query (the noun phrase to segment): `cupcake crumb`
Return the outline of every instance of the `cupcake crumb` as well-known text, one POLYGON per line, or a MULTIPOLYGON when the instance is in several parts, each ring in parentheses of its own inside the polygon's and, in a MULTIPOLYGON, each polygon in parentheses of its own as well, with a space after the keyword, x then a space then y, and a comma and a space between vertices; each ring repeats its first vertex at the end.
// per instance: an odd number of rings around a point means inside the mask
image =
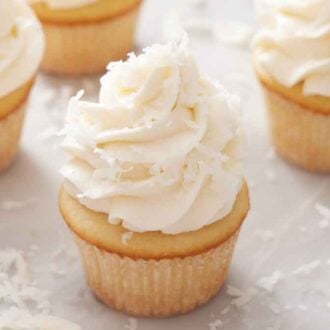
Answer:
POLYGON ((130 231, 128 231, 126 232, 121 234, 121 238, 122 244, 127 245, 130 239, 131 240, 132 238, 134 233, 130 231))

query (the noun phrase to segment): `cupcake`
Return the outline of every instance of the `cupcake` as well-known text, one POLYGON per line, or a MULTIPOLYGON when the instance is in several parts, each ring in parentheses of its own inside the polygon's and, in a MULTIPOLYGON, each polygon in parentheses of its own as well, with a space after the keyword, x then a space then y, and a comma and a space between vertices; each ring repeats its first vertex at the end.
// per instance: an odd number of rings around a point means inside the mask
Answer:
POLYGON ((1 18, 0 25, 0 170, 6 169, 12 162, 17 152, 24 116, 25 106, 37 71, 43 54, 44 46, 43 34, 39 23, 34 14, 27 4, 21 0, 0 0, 0 7, 1 18))
POLYGON ((187 312, 206 302, 217 293, 225 281, 238 235, 249 208, 248 189, 242 175, 242 141, 237 99, 225 91, 222 86, 200 74, 192 57, 187 50, 187 41, 163 45, 155 45, 146 49, 139 57, 131 54, 126 62, 117 62, 109 65, 109 71, 102 77, 98 104, 80 100, 82 93, 71 99, 66 119, 63 147, 73 158, 60 170, 65 179, 59 193, 59 207, 64 219, 74 236, 80 250, 89 285, 99 299, 109 306, 133 315, 159 317, 187 312))
POLYGON ((330 2, 326 0, 310 0, 302 1, 274 2, 267 6, 261 1, 257 2, 259 6, 261 28, 254 41, 254 61, 257 74, 264 92, 272 141, 279 154, 285 159, 308 170, 329 173, 330 169, 330 24, 330 2))
POLYGON ((46 49, 41 68, 47 72, 61 74, 73 74, 71 75, 100 73, 106 70, 106 66, 109 61, 118 60, 125 58, 127 53, 132 50, 134 34, 141 0, 29 0, 30 3, 36 14, 42 23, 46 38, 46 49))

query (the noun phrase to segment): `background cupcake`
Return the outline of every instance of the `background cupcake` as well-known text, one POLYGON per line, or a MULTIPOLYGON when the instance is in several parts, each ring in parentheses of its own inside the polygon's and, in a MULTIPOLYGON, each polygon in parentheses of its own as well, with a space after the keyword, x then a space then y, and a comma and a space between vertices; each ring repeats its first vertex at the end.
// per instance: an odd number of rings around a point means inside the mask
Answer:
POLYGON ((237 100, 216 83, 200 75, 194 61, 183 44, 156 45, 148 49, 140 56, 131 55, 128 61, 110 64, 109 72, 102 78, 99 103, 79 101, 81 94, 71 100, 66 123, 66 138, 63 146, 74 158, 60 170, 66 180, 60 192, 60 209, 65 220, 76 238, 83 260, 89 284, 99 298, 108 305, 131 314, 149 316, 163 316, 186 312, 207 301, 215 295, 225 280, 239 230, 249 208, 248 191, 241 174, 241 152, 240 127, 237 115, 237 100))
POLYGON ((60 0, 29 0, 35 12, 41 21, 43 26, 46 38, 46 49, 44 58, 42 64, 42 69, 48 72, 70 74, 78 74, 99 73, 104 71, 107 63, 111 60, 117 60, 125 58, 127 53, 132 50, 135 28, 141 0, 72 0, 68 1, 60 0))
POLYGON ((43 54, 44 46, 44 39, 41 27, 33 12, 25 2, 20 0, 1 0, 0 5, 1 20, 0 23, 0 170, 7 168, 11 163, 17 151, 22 126, 23 122, 25 105, 43 54))
POLYGON ((326 0, 313 0, 301 2, 280 3, 265 6, 263 1, 258 2, 259 6, 261 29, 254 42, 254 57, 257 73, 265 94, 272 140, 278 153, 286 159, 307 169, 322 172, 330 172, 330 24, 330 2, 326 0))

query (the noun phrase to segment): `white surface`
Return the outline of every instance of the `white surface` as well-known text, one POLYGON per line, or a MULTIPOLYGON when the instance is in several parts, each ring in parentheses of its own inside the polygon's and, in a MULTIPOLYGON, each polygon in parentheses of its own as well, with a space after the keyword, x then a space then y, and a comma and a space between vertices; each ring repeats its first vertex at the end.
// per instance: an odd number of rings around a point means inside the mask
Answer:
MULTIPOLYGON (((250 64, 250 56, 247 50, 224 47, 205 33, 192 35, 192 48, 202 69, 242 96, 249 146, 246 165, 246 175, 250 183, 251 199, 251 209, 240 236, 226 285, 216 297, 206 305, 187 315, 162 320, 142 319, 137 320, 137 330, 183 330, 221 329, 246 330, 287 329, 330 329, 330 259, 329 242, 330 228, 315 203, 330 207, 330 177, 307 173, 287 164, 272 154, 268 141, 262 100, 250 64)), ((136 323, 126 315, 110 310, 97 301, 87 288, 79 261, 76 257, 61 251, 56 254, 58 247, 74 251, 74 246, 67 247, 70 238, 57 209, 57 193, 61 179, 57 171, 66 158, 57 146, 59 139, 53 135, 61 126, 68 98, 81 88, 86 90, 87 97, 95 98, 98 87, 97 78, 86 78, 77 80, 63 79, 40 75, 29 105, 22 142, 22 149, 13 167, 0 176, 0 249, 10 247, 27 251, 32 244, 36 244, 41 248, 31 257, 27 257, 38 287, 49 292, 52 314, 81 324, 83 330, 114 330, 134 328, 136 323), (10 203, 16 201, 24 203, 10 203)), ((141 47, 161 39, 161 19, 177 1, 149 0, 144 7, 137 44, 141 47)), ((253 22, 251 2, 246 0, 224 1, 209 0, 207 11, 209 18, 253 22)))

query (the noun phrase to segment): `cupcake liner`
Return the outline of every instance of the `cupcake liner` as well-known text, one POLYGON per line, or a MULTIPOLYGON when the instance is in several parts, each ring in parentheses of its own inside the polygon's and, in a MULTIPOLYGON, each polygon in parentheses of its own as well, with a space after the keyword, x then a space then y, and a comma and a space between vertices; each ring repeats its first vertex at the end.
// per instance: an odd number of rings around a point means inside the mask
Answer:
POLYGON ((162 317, 177 314, 185 313, 206 302, 217 293, 225 281, 239 231, 239 228, 233 235, 217 247, 206 252, 182 258, 163 259, 159 260, 147 259, 134 259, 102 250, 74 235, 81 254, 88 282, 97 297, 108 306, 135 316, 162 317))
POLYGON ((271 136, 272 141, 278 153, 285 159, 308 170, 319 172, 330 173, 330 114, 325 114, 314 112, 301 106, 290 100, 285 98, 280 94, 269 89, 264 84, 263 87, 266 103, 271 136))
POLYGON ((26 104, 25 102, 16 109, 4 117, 0 119, 0 171, 7 169, 13 161, 17 153, 24 117, 26 104))
POLYGON ((46 48, 41 67, 46 72, 62 74, 83 74, 100 73, 106 70, 106 66, 110 61, 119 60, 125 58, 127 53, 132 50, 135 27, 140 6, 136 6, 135 8, 126 13, 119 16, 102 21, 90 23, 72 24, 59 24, 43 22, 43 28, 45 33, 46 43, 46 48))

